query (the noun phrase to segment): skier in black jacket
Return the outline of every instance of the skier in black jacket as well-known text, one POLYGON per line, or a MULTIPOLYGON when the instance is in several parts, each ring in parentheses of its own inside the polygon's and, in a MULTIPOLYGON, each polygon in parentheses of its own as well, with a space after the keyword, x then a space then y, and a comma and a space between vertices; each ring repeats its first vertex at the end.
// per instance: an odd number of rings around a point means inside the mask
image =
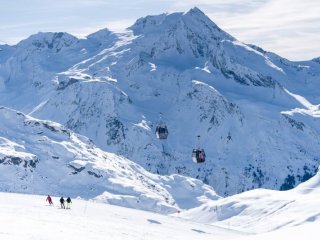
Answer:
POLYGON ((63 197, 60 198, 61 208, 65 209, 64 201, 65 203, 65 201, 63 197))

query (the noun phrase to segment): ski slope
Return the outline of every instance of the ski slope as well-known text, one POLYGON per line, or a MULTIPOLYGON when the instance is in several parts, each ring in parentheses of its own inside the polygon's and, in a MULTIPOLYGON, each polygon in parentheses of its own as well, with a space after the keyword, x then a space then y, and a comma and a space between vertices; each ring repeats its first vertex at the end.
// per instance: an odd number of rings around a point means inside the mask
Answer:
MULTIPOLYGON (((192 220, 186 220, 179 216, 184 213, 169 215, 164 215, 128 208, 77 199, 73 199, 73 204, 71 210, 60 209, 58 205, 58 197, 53 197, 54 207, 50 206, 45 202, 46 196, 17 194, 11 193, 0 193, 0 240, 39 240, 43 239, 47 240, 60 239, 94 240, 111 239, 115 240, 119 239, 124 240, 160 240, 167 239, 178 240, 182 239, 186 240, 191 239, 210 239, 221 240, 225 239, 246 240, 287 239, 293 240, 298 239, 307 239, 309 240, 318 239, 318 235, 319 219, 314 221, 306 221, 302 224, 294 227, 281 228, 277 230, 265 233, 258 234, 250 232, 235 230, 232 224, 219 225, 195 222, 192 220)), ((316 203, 318 199, 314 198, 312 202, 316 203)), ((264 217, 263 212, 259 212, 260 216, 264 217)), ((247 220, 242 219, 245 226, 247 220)), ((297 209, 291 209, 292 213, 297 209)), ((298 216, 302 212, 296 212, 298 216)), ((310 209, 309 204, 305 207, 310 209)), ((303 213, 300 218, 303 219, 303 213)), ((266 227, 268 223, 266 220, 266 227)))
POLYGON ((0 193, 0 240, 38 240, 42 239, 49 240, 63 239, 92 240, 109 239, 134 240, 193 239, 229 239, 232 237, 242 236, 244 233, 209 225, 191 222, 177 217, 161 215, 143 211, 88 201, 73 199, 72 210, 59 209, 58 202, 59 198, 53 197, 54 207, 49 206, 45 201, 46 197, 37 195, 27 195, 7 193, 0 193))

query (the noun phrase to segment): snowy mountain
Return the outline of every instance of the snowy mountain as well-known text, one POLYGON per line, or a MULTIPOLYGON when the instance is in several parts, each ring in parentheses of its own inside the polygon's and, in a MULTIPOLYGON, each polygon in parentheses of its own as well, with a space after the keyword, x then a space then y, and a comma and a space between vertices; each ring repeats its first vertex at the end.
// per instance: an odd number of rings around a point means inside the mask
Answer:
POLYGON ((20 112, 1 107, 0 112, 0 192, 19 192, 32 194, 51 194, 85 198, 117 205, 164 213, 170 213, 175 212, 179 209, 187 209, 199 206, 207 201, 220 198, 209 186, 204 185, 201 181, 178 175, 162 176, 151 174, 138 165, 124 158, 111 153, 104 152, 96 147, 86 137, 76 134, 59 124, 49 121, 43 121, 27 116, 20 112))
POLYGON ((101 149, 129 158, 151 172, 163 175, 176 173, 197 178, 210 185, 221 195, 229 195, 260 187, 285 190, 291 188, 313 176, 319 165, 320 144, 319 125, 319 88, 320 64, 316 59, 303 62, 293 62, 255 46, 242 43, 223 31, 198 9, 194 8, 185 13, 162 14, 138 19, 125 33, 113 33, 105 29, 90 35, 85 39, 79 39, 66 33, 38 33, 14 46, 0 46, 0 105, 16 109, 37 118, 58 122, 70 129, 89 138, 101 149), (164 141, 156 140, 154 132, 159 120, 159 112, 163 113, 164 119, 169 129, 169 138, 164 141), (200 144, 206 151, 207 161, 201 165, 191 162, 191 151, 200 144), (196 137, 200 133, 201 137, 198 143, 196 137))

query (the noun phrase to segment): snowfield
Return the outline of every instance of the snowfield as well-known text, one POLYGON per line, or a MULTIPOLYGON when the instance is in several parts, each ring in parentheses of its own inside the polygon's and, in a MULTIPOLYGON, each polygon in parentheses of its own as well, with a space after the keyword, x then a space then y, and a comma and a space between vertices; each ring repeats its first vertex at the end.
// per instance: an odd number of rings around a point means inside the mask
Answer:
POLYGON ((226 198, 211 202, 194 209, 188 210, 180 214, 181 217, 201 223, 223 226, 227 226, 240 231, 244 231, 248 233, 261 234, 262 239, 314 239, 318 238, 318 229, 320 222, 320 210, 319 206, 320 192, 320 171, 315 176, 306 182, 301 184, 294 189, 287 191, 278 191, 262 189, 258 189, 246 192, 226 198))
POLYGON ((243 233, 219 227, 188 221, 177 217, 161 215, 143 211, 87 201, 74 199, 71 210, 60 209, 58 202, 59 198, 53 197, 54 207, 49 206, 45 201, 46 196, 25 195, 8 193, 0 193, 0 240, 54 240, 59 239, 82 240, 98 240, 102 239, 123 240, 153 240, 174 239, 178 240, 185 239, 229 239, 232 237, 244 235, 243 233))

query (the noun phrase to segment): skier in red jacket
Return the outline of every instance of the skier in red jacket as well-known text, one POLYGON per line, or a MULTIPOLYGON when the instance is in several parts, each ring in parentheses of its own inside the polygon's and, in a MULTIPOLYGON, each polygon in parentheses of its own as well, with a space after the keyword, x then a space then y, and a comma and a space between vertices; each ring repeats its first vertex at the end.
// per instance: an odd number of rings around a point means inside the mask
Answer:
POLYGON ((53 205, 52 199, 50 195, 48 195, 46 199, 46 201, 48 201, 51 207, 52 204, 53 205))

